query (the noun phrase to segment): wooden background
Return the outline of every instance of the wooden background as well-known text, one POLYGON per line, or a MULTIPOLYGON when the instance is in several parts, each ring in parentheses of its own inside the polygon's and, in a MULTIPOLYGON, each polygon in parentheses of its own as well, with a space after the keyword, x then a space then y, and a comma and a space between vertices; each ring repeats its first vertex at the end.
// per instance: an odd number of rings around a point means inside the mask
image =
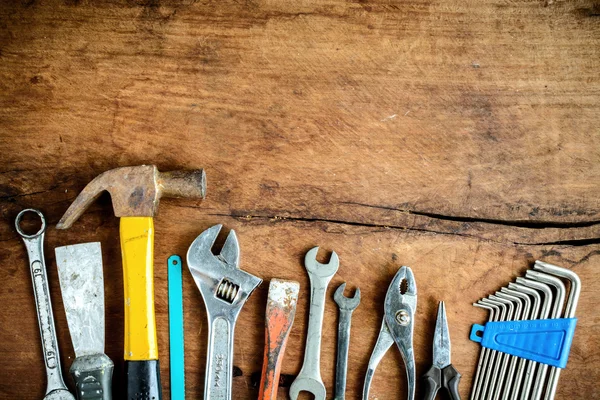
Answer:
MULTIPOLYGON (((301 262, 305 252, 314 245, 338 252, 342 264, 329 289, 324 326, 322 374, 331 399, 333 395, 337 310, 331 295, 341 281, 361 288, 363 301, 353 316, 348 399, 358 399, 368 358, 378 333, 386 287, 401 264, 413 267, 419 293, 414 345, 419 376, 431 365, 431 342, 438 299, 447 301, 455 367, 463 374, 461 394, 468 396, 479 348, 467 339, 471 324, 484 321, 487 315, 470 304, 504 285, 540 259, 573 269, 583 279, 578 325, 569 363, 561 377, 557 398, 600 398, 600 319, 596 311, 600 282, 600 4, 595 0, 423 0, 293 1, 253 0, 3 1, 0 6, 0 283, 0 398, 42 399, 45 386, 38 329, 25 250, 14 229, 14 216, 25 207, 40 208, 53 226, 86 183, 105 170, 121 166, 155 163, 162 170, 204 167, 208 176, 208 195, 205 202, 163 199, 156 221, 156 302, 165 399, 169 397, 166 259, 175 252, 184 256, 192 239, 215 222, 237 231, 241 244, 242 268, 266 280, 242 310, 236 332, 234 398, 255 399, 263 351, 263 314, 270 277, 300 280, 302 287, 297 316, 284 361, 280 398, 287 398, 287 388, 301 367, 306 333, 308 280, 301 262)), ((102 241, 106 280, 107 353, 115 362, 115 397, 122 400, 123 297, 117 222, 106 194, 68 231, 47 230, 46 254, 64 372, 71 366, 73 353, 60 295, 53 250, 56 246, 96 240, 102 241)), ((201 298, 188 273, 184 274, 187 397, 201 399, 206 346, 206 316, 201 298)), ((405 372, 396 348, 379 366, 371 394, 374 399, 404 398, 405 372)))

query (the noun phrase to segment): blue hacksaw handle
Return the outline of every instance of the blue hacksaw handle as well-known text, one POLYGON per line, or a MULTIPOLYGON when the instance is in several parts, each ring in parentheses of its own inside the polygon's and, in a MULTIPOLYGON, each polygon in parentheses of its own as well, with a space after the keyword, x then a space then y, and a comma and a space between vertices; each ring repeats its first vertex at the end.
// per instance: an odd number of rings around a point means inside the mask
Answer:
POLYGON ((177 255, 172 255, 168 260, 168 286, 169 308, 169 329, 170 351, 170 367, 171 399, 176 400, 185 400, 184 350, 183 308, 182 281, 182 263, 181 258, 177 255))

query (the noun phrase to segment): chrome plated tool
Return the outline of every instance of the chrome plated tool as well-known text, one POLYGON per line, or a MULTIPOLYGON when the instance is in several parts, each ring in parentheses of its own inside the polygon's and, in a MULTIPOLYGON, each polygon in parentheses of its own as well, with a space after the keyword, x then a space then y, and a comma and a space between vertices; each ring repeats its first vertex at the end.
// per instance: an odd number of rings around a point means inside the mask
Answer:
MULTIPOLYGON (((543 272, 562 278, 569 280, 570 284, 569 296, 564 311, 563 318, 574 318, 581 290, 581 281, 577 274, 565 268, 564 268, 537 260, 533 269, 543 272)), ((561 369, 553 368, 550 373, 549 382, 544 398, 544 400, 550 400, 554 399, 558 384, 561 369)))
POLYGON ((99 242, 95 242, 57 247, 55 253, 63 301, 71 338, 76 358, 71 366, 70 371, 77 388, 76 395, 79 400, 90 400, 95 399, 112 400, 112 385, 113 363, 104 352, 105 338, 104 289, 101 246, 99 242))
MULTIPOLYGON (((519 394, 522 382, 522 377, 526 366, 530 361, 523 358, 518 358, 518 367, 517 365, 516 373, 510 372, 505 384, 505 394, 510 396, 510 400, 517 400, 519 394)), ((531 297, 511 287, 512 283, 509 283, 509 287, 501 288, 501 292, 519 299, 523 301, 523 307, 521 316, 521 320, 531 320, 536 318, 532 311, 531 297)))
POLYGON ((182 286, 182 261, 180 256, 173 255, 168 258, 168 287, 169 309, 169 334, 170 362, 169 369, 170 373, 171 399, 176 400, 185 400, 185 374, 184 349, 183 299, 182 286))
POLYGON ((335 400, 344 400, 345 396, 348 362, 348 353, 350 341, 351 319, 353 311, 357 308, 360 303, 360 289, 357 288, 353 297, 349 298, 343 295, 347 283, 343 282, 334 293, 334 300, 339 308, 339 319, 338 326, 337 349, 336 370, 335 387, 335 400))
POLYGON ((433 365, 424 376, 425 386, 425 400, 434 400, 438 391, 443 388, 447 390, 451 400, 460 400, 460 395, 458 389, 461 376, 451 363, 451 344, 445 306, 443 301, 439 303, 433 342, 433 365))
MULTIPOLYGON (((495 350, 493 350, 483 347, 480 356, 473 385, 471 392, 470 400, 477 400, 481 398, 480 393, 482 389, 490 358, 495 350)), ((486 304, 480 299, 477 303, 473 303, 473 306, 489 310, 489 315, 488 322, 496 321, 499 317, 499 309, 494 305, 486 304)), ((495 358, 495 353, 493 355, 495 358)))
POLYGON ((292 400, 296 400, 301 391, 305 391, 313 394, 315 400, 325 400, 326 390, 321 378, 320 369, 320 356, 322 329, 325 305, 326 291, 328 284, 337 271, 339 266, 339 259, 336 253, 332 252, 330 260, 328 264, 320 264, 316 259, 319 247, 315 247, 307 252, 305 256, 305 267, 309 276, 311 289, 310 304, 310 317, 309 317, 307 338, 303 365, 300 372, 290 387, 289 395, 292 400))
MULTIPOLYGON (((518 284, 522 284, 539 292, 541 292, 542 298, 542 305, 540 313, 540 319, 545 319, 549 318, 554 297, 550 288, 547 284, 523 277, 519 277, 515 279, 518 284)), ((545 365, 537 363, 537 367, 534 373, 528 376, 526 376, 521 393, 520 400, 528 400, 531 398, 531 394, 541 390, 543 386, 545 377, 545 373, 541 373, 545 365)))
POLYGON ((566 367, 577 321, 574 316, 581 288, 580 278, 573 271, 540 261, 536 261, 533 269, 526 272, 525 277, 518 277, 515 283, 510 283, 493 296, 489 296, 488 302, 504 303, 507 311, 506 317, 494 322, 492 314, 485 325, 473 325, 470 336, 471 340, 481 343, 483 347, 479 365, 474 382, 471 399, 510 400, 551 400, 555 397, 560 370, 566 367), (491 361, 485 359, 495 351, 500 357, 491 361), (567 289, 563 280, 568 280, 570 284, 567 289), (491 366, 492 370, 491 376, 489 370, 491 366))
POLYGON ((15 226, 24 243, 28 254, 30 271, 33 285, 35 301, 47 379, 46 393, 44 397, 45 400, 74 400, 75 398, 68 390, 63 380, 60 363, 60 359, 48 282, 46 265, 43 253, 43 244, 46 225, 45 218, 39 210, 33 209, 25 209, 16 216, 15 226), (21 220, 26 213, 35 213, 41 219, 41 228, 34 234, 26 234, 21 228, 21 220))
MULTIPOLYGON (((531 270, 526 271, 526 277, 533 279, 551 286, 555 288, 555 295, 551 314, 550 318, 555 319, 560 317, 563 309, 566 295, 566 288, 563 282, 555 276, 552 276, 542 272, 531 270)), ((543 393, 543 385, 534 390, 531 398, 534 400, 541 400, 543 393)), ((540 370, 540 376, 546 379, 549 368, 547 364, 542 364, 540 370)), ((550 385, 551 381, 547 384, 550 385)))
POLYGON ((374 373, 380 361, 393 344, 396 344, 403 358, 407 375, 408 387, 407 400, 414 400, 415 390, 415 366, 413 345, 414 316, 417 303, 417 288, 413 273, 409 267, 403 266, 397 272, 390 285, 387 292, 384 305, 384 316, 379 336, 370 358, 363 388, 363 400, 368 400, 369 393, 374 373))
POLYGON ((281 363, 285 350, 287 341, 295 317, 297 300, 299 292, 299 283, 294 281, 290 281, 278 279, 272 279, 269 288, 265 317, 265 347, 261 379, 258 400, 277 400, 277 394, 281 367, 281 363))
POLYGON ((247 299, 263 280, 239 269, 239 246, 236 234, 231 229, 219 254, 215 256, 211 250, 223 225, 215 225, 198 236, 191 245, 187 253, 187 261, 188 267, 203 298, 209 323, 206 373, 204 389, 204 400, 228 400, 232 398, 232 392, 234 331, 238 316, 247 299))

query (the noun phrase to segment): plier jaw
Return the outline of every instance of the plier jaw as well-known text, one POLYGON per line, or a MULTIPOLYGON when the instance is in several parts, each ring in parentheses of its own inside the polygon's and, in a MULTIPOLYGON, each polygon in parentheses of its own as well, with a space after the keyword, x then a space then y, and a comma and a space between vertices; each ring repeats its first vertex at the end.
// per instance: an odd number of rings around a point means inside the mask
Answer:
POLYGON ((406 367, 408 386, 408 400, 413 400, 415 392, 415 379, 416 375, 413 348, 413 336, 414 318, 417 302, 417 293, 416 282, 411 269, 404 265, 398 271, 389 286, 384 303, 384 317, 378 339, 370 359, 363 389, 363 400, 367 400, 370 387, 374 372, 379 362, 394 342, 398 347, 406 367))

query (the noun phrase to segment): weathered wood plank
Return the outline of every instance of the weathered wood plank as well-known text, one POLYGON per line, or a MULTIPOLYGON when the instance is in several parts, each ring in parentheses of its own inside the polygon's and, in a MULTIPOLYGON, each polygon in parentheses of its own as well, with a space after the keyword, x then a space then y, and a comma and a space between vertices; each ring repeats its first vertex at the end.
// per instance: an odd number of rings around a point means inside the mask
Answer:
MULTIPOLYGON (((300 369, 307 318, 307 281, 301 262, 304 251, 316 244, 339 252, 343 265, 334 283, 346 280, 364 291, 353 329, 349 398, 358 398, 365 366, 379 328, 385 287, 401 264, 413 266, 420 287, 416 340, 419 374, 429 365, 431 333, 438 298, 448 302, 456 367, 463 373, 462 393, 467 394, 478 349, 465 338, 471 323, 482 321, 485 314, 469 305, 524 271, 536 257, 574 269, 584 281, 576 339, 568 367, 562 375, 559 393, 562 398, 597 398, 599 328, 592 297, 600 283, 596 266, 600 252, 600 29, 597 2, 592 0, 558 1, 415 1, 405 2, 153 1, 96 1, 4 2, 0 7, 0 141, 1 281, 10 283, 0 286, 0 396, 4 398, 38 398, 43 394, 41 355, 25 253, 12 225, 17 212, 27 206, 42 208, 53 225, 85 184, 105 169, 154 162, 162 169, 205 167, 209 184, 207 201, 163 200, 156 223, 156 294, 161 358, 167 360, 166 258, 172 253, 184 254, 194 237, 212 223, 221 222, 239 231, 244 268, 267 279, 275 276, 300 280, 304 292, 282 372, 293 376, 300 369)), ((108 197, 104 195, 69 232, 49 230, 46 250, 65 370, 72 354, 53 261, 53 246, 101 239, 105 259, 107 307, 107 352, 116 362, 116 385, 122 385, 122 282, 116 218, 112 217, 108 197)), ((242 312, 236 343, 236 398, 256 397, 253 374, 260 371, 265 283, 242 312)), ((189 276, 185 277, 187 383, 189 398, 201 396, 206 336, 204 306, 189 276)), ((397 398, 405 383, 399 355, 393 353, 380 366, 373 393, 379 398, 397 398)), ((336 310, 333 302, 327 303, 323 374, 330 391, 333 387, 336 310)))

